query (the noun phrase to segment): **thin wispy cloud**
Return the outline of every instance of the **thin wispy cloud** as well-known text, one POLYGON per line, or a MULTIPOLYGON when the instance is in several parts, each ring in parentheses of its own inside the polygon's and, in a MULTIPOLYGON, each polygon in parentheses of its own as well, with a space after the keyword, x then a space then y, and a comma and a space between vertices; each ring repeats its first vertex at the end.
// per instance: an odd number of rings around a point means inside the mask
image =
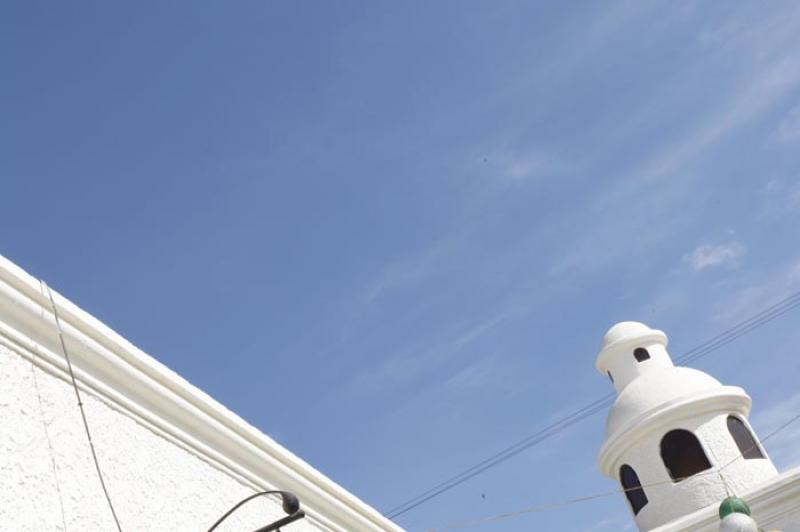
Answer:
POLYGON ((437 269, 438 262, 452 250, 453 242, 449 241, 432 246, 420 254, 388 263, 372 280, 367 283, 364 293, 364 302, 369 305, 382 297, 398 289, 420 282, 437 269))
MULTIPOLYGON (((479 338, 487 334, 509 317, 510 313, 506 311, 437 338, 425 338, 418 344, 391 356, 385 357, 377 364, 360 372, 353 378, 351 388, 356 393, 366 393, 385 392, 413 381, 425 372, 432 372, 437 370, 479 338)), ((463 383, 472 378, 474 383, 481 370, 477 365, 471 370, 467 366, 460 378, 463 383)))
POLYGON ((800 141, 800 104, 789 111, 786 116, 779 125, 775 133, 776 140, 781 143, 794 143, 800 141))
POLYGON ((800 178, 792 179, 776 179, 770 180, 764 188, 763 201, 760 218, 766 220, 773 220, 780 217, 800 213, 800 178))
MULTIPOLYGON (((741 81, 718 108, 693 123, 662 150, 634 172, 631 177, 632 181, 657 179, 669 176, 682 168, 689 162, 718 141, 772 109, 800 85, 800 49, 794 46, 795 36, 800 26, 800 14, 796 12, 789 14, 783 13, 765 21, 749 31, 731 33, 729 39, 731 46, 745 52, 751 64, 749 68, 743 69, 741 81)), ((736 26, 735 20, 723 23, 724 27, 736 26)))
POLYGON ((754 312, 754 309, 762 309, 773 304, 800 289, 800 256, 760 273, 757 279, 750 279, 746 287, 718 301, 712 308, 712 321, 727 323, 738 321, 754 312))
POLYGON ((445 386, 454 391, 473 391, 485 387, 490 379, 495 368, 496 360, 496 355, 491 355, 461 369, 456 373, 445 381, 445 386))
POLYGON ((458 158, 453 164, 461 169, 456 178, 464 186, 463 204, 466 211, 480 210, 493 200, 505 193, 513 192, 517 187, 535 185, 564 174, 569 166, 551 152, 536 146, 518 149, 474 147, 467 158, 458 158))
POLYGON ((665 4, 664 0, 645 2, 626 0, 610 4, 605 4, 589 17, 585 26, 581 27, 581 38, 566 40, 559 49, 559 53, 543 55, 536 69, 523 76, 518 77, 494 98, 499 101, 514 100, 528 97, 533 88, 542 84, 543 79, 549 82, 555 87, 561 87, 563 82, 585 67, 592 57, 586 50, 601 50, 613 38, 630 26, 645 20, 665 4))
POLYGON ((693 271, 697 272, 720 267, 736 267, 740 265, 746 253, 746 247, 738 242, 731 242, 729 243, 712 245, 708 244, 699 246, 689 253, 685 254, 682 259, 682 262, 690 267, 693 271))
MULTIPOLYGON (((780 0, 770 5, 624 0, 554 9, 515 0, 481 3, 479 9, 430 2, 423 18, 396 3, 375 3, 368 8, 319 7, 316 19, 280 3, 261 2, 241 9, 204 8, 189 20, 170 9, 156 14, 134 9, 126 17, 102 3, 69 9, 70 25, 58 9, 39 10, 19 1, 18 31, 0 35, 22 55, 2 89, 10 94, 7 170, 7 196, 59 198, 52 206, 68 233, 78 234, 93 260, 82 260, 69 238, 42 244, 41 216, 24 225, 26 202, 7 202, 8 254, 63 282, 118 324, 143 316, 127 325, 179 370, 260 427, 282 434, 330 475, 374 503, 400 502, 593 400, 609 388, 591 367, 601 335, 616 318, 647 321, 683 342, 700 341, 800 290, 800 252, 796 248, 800 188, 800 3, 780 0), (297 402, 290 413, 255 407, 252 392, 265 386, 297 402), (97 132, 120 129, 125 140, 105 149, 92 149, 97 132), (85 53, 100 39, 122 61, 96 61, 85 53), (214 307, 184 304, 212 280, 214 307), (131 86, 131 79, 147 81, 135 98, 114 98, 108 89, 131 86), (134 171, 118 185, 103 178, 109 168, 134 171), (164 46, 142 48, 136 36, 153 33, 164 46), (86 186, 54 188, 36 174, 86 186), (234 60, 196 68, 208 54, 234 60), (197 353, 228 352, 222 374, 218 358, 197 353), (198 110, 197 127, 187 127, 186 115, 198 110), (96 34, 96 20, 108 20, 110 30, 96 34), (63 71, 86 73, 59 84, 63 71), (201 50, 183 46, 187 39, 205 43, 201 50), (212 26, 220 38, 202 40, 212 26), (301 60, 286 62, 284 48, 301 60)), ((530 493, 533 501, 558 500, 554 483, 531 483, 531 475, 563 483, 564 497, 616 489, 595 467, 604 421, 599 416, 554 437, 470 485, 511 499, 530 493)), ((534 529, 603 532, 636 529, 622 495, 533 517, 534 529)), ((790 377, 769 382, 766 372, 791 366, 792 315, 787 314, 742 341, 767 342, 776 364, 761 364, 748 376, 754 397, 795 396, 790 377)), ((454 493, 403 515, 401 524, 412 531, 465 512, 464 498, 454 493)), ((766 445, 780 464, 794 462, 788 431, 766 445)), ((508 520, 493 527, 498 532, 518 530, 525 522, 508 520)))
POLYGON ((479 337, 487 333, 509 317, 513 311, 505 311, 480 322, 472 327, 469 328, 457 337, 451 342, 452 346, 456 351, 460 350, 479 337))
POLYGON ((693 164, 725 140, 766 115, 800 87, 800 49, 795 45, 796 35, 800 28, 800 14, 796 11, 768 18, 746 32, 732 33, 728 36, 730 46, 747 66, 741 69, 733 89, 717 96, 709 110, 685 121, 685 127, 668 138, 657 143, 649 156, 631 171, 615 179, 606 192, 594 198, 591 207, 596 223, 575 236, 569 252, 557 258, 549 273, 556 275, 572 274, 588 268, 599 268, 630 257, 632 240, 621 235, 636 235, 641 248, 652 247, 672 235, 683 224, 687 223, 687 217, 672 216, 669 211, 681 209, 680 203, 692 194, 703 173, 686 171, 693 164), (654 218, 660 219, 659 225, 651 223, 654 218))
POLYGON ((551 156, 539 151, 534 151, 520 154, 506 153, 497 154, 502 168, 502 176, 507 180, 515 183, 519 183, 540 177, 553 172, 556 166, 551 156))

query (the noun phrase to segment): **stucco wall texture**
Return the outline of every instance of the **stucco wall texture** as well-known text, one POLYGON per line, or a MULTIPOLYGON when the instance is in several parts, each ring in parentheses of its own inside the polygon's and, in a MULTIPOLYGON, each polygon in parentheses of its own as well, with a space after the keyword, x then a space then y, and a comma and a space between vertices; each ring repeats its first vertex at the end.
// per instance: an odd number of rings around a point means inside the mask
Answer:
POLYGON ((702 416, 689 416, 676 422, 670 429, 677 428, 688 430, 696 435, 712 465, 712 469, 677 483, 672 482, 660 456, 661 432, 650 434, 634 445, 623 455, 622 463, 630 464, 638 474, 649 502, 635 518, 640 530, 650 530, 656 527, 710 505, 715 506, 727 496, 725 487, 720 481, 715 469, 727 465, 723 473, 730 489, 737 493, 744 493, 775 476, 777 472, 769 459, 750 460, 738 459, 739 451, 728 431, 726 421, 728 413, 718 414, 713 413, 702 416))
MULTIPOLYGON (((112 531, 116 529, 96 473, 74 392, 70 384, 44 371, 13 351, 0 345, 0 529, 17 531, 112 531)), ((84 391, 82 397, 102 471, 123 531, 204 531, 231 506, 254 491, 231 476, 84 391)), ((225 521, 217 530, 236 532, 254 530, 284 516, 278 501, 262 497, 250 502, 225 521)), ((304 532, 321 529, 305 518, 284 528, 287 532, 304 532)))

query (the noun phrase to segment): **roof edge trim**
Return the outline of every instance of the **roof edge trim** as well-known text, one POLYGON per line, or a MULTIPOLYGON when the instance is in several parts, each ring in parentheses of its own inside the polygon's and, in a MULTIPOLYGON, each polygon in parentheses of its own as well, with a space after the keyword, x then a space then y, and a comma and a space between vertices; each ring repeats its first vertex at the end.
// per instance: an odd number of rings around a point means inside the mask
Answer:
MULTIPOLYGON (((236 478, 245 479, 254 486, 269 488, 279 487, 293 492, 300 498, 311 519, 336 532, 367 531, 402 531, 400 527, 299 458, 173 371, 136 347, 117 333, 51 288, 79 385, 116 408, 140 420, 199 457, 222 468, 236 478)), ((0 343, 37 362, 46 371, 67 381, 66 365, 60 351, 51 305, 38 280, 0 254, 0 343)))

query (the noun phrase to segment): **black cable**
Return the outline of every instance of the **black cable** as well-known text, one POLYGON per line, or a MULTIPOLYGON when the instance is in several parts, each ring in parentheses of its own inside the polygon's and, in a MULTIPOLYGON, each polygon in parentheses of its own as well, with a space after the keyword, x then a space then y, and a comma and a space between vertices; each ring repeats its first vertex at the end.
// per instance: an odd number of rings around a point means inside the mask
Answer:
MULTIPOLYGON (((596 400, 486 459, 386 512, 385 515, 390 519, 394 519, 441 494, 461 484, 483 472, 505 461, 527 449, 604 409, 612 403, 616 393, 610 393, 596 400)), ((800 291, 797 291, 760 312, 755 314, 708 340, 698 345, 676 358, 676 363, 688 363, 699 359, 792 310, 800 305, 800 291)))
POLYGON ((267 532, 273 530, 277 530, 279 527, 305 517, 305 513, 301 510, 299 501, 293 493, 277 490, 268 490, 255 493, 241 500, 220 517, 208 530, 208 532, 213 532, 221 523, 238 509, 246 503, 260 496, 273 495, 279 495, 282 500, 282 507, 287 516, 269 525, 260 529, 255 532, 267 532))
POLYGON ((781 303, 769 308, 772 310, 762 312, 763 316, 755 320, 751 319, 746 321, 750 323, 738 330, 727 334, 720 335, 721 338, 707 348, 691 354, 690 356, 684 355, 680 362, 685 363, 693 362, 703 357, 717 349, 726 345, 757 328, 775 319, 800 306, 800 298, 785 304, 781 303))
POLYGON ((586 411, 581 415, 570 419, 565 418, 553 429, 540 431, 534 436, 527 438, 523 445, 514 446, 504 453, 499 453, 493 457, 484 461, 481 467, 474 467, 456 476, 452 481, 441 484, 439 489, 429 490, 425 496, 417 496, 413 501, 400 506, 392 513, 386 517, 393 519, 476 476, 481 473, 509 459, 534 446, 548 438, 605 409, 613 402, 609 400, 599 403, 594 407, 586 411))
MULTIPOLYGON (((499 520, 517 517, 526 514, 534 513, 561 508, 567 506, 631 491, 667 484, 674 484, 674 480, 667 480, 648 483, 629 488, 624 488, 615 490, 576 497, 558 502, 539 504, 511 512, 506 512, 486 517, 453 523, 442 527, 426 529, 426 532, 440 532, 480 525, 499 520)), ((746 455, 748 451, 760 448, 762 444, 792 424, 800 420, 800 414, 796 414, 762 439, 744 450, 740 450, 736 457, 720 467, 691 475, 695 478, 710 475, 720 475, 728 467, 746 455)), ((684 480, 690 477, 684 477, 679 480, 684 480)))
POLYGON ((675 361, 680 361, 691 355, 728 336, 737 330, 765 316, 786 305, 790 305, 797 301, 800 301, 800 290, 775 303, 763 310, 736 324, 708 340, 696 346, 678 357, 675 361))
POLYGON ((47 284, 42 281, 42 285, 47 291, 52 307, 54 318, 58 333, 62 349, 67 365, 71 381, 77 400, 78 405, 94 463, 99 480, 112 515, 118 532, 122 532, 120 524, 104 480, 89 427, 83 404, 66 345, 56 305, 52 296, 52 292, 47 284))
POLYGON ((40 390, 36 373, 36 369, 39 355, 38 349, 34 349, 31 361, 31 368, 35 392, 36 392, 38 405, 45 436, 50 455, 56 491, 59 501, 62 523, 65 532, 68 531, 64 506, 63 497, 58 475, 58 470, 56 462, 54 449, 48 428, 48 424, 45 418, 45 414, 42 396, 40 390))
POLYGON ((563 418, 551 424, 482 461, 422 493, 403 504, 397 506, 386 512, 388 518, 393 518, 415 507, 418 500, 423 499, 420 504, 443 492, 460 483, 495 465, 505 457, 509 458, 528 448, 539 441, 550 436, 552 431, 558 431, 562 425, 570 426, 573 420, 578 421, 595 413, 594 407, 601 409, 608 406, 615 396, 613 392, 583 407, 563 418), (454 486, 446 487, 450 484, 455 482, 454 486), (412 504, 415 506, 405 507, 412 504))

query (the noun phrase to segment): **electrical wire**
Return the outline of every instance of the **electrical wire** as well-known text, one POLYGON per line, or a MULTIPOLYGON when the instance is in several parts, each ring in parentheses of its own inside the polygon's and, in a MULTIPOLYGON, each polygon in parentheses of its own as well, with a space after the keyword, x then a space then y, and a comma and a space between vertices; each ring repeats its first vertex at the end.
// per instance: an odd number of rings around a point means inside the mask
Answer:
MULTIPOLYGON (((796 421, 800 420, 800 413, 799 413, 771 432, 767 434, 767 436, 761 439, 761 443, 765 442, 783 430, 796 421)), ((741 458, 750 451, 760 448, 758 442, 756 442, 720 468, 720 472, 725 469, 741 458)))
MULTIPOLYGON (((603 410, 612 403, 617 394, 609 393, 527 437, 500 451, 488 458, 453 476, 384 513, 387 518, 393 519, 450 490, 485 471, 505 461, 552 436, 603 410)), ((740 322, 719 334, 687 351, 676 358, 676 364, 684 364, 698 360, 754 330, 800 306, 800 291, 797 291, 772 305, 740 322)))
POLYGON ((551 424, 532 435, 510 446, 455 476, 437 485, 404 504, 394 508, 387 513, 388 518, 393 519, 433 498, 474 477, 486 470, 512 457, 557 433, 598 412, 607 408, 613 401, 615 394, 611 393, 551 424))
POLYGON ((682 364, 689 363, 699 359, 746 334, 800 306, 800 291, 798 291, 734 326, 682 355, 675 362, 682 364))
POLYGON ((65 511, 62 492, 59 481, 54 449, 48 428, 48 424, 45 418, 44 407, 36 373, 36 360, 39 356, 38 349, 34 349, 34 358, 31 359, 31 369, 33 381, 38 403, 40 415, 47 445, 50 453, 51 463, 51 467, 53 471, 55 486, 59 502, 62 524, 65 532, 68 530, 66 522, 65 511))
POLYGON ((54 318, 59 337, 60 342, 67 366, 71 381, 77 400, 78 405, 91 452, 97 475, 116 526, 118 532, 122 532, 122 530, 103 476, 90 430, 80 393, 66 345, 56 305, 51 291, 49 287, 44 281, 40 281, 43 287, 47 292, 52 308, 54 318))
MULTIPOLYGON (((649 483, 630 488, 621 488, 584 496, 572 498, 557 502, 530 506, 519 510, 451 524, 443 527, 426 529, 426 532, 440 532, 480 525, 532 513, 538 513, 571 505, 607 497, 613 496, 631 491, 669 484, 675 484, 675 480, 667 480, 649 483)), ((718 468, 697 473, 693 477, 701 477, 719 474, 718 468)), ((677 480, 685 480, 685 478, 681 478, 677 480)))
MULTIPOLYGON (((649 483, 629 488, 620 488, 604 492, 568 499, 563 501, 532 506, 516 511, 503 513, 476 519, 454 523, 443 527, 426 529, 426 532, 443 532, 449 530, 461 529, 485 524, 532 513, 537 513, 607 497, 613 496, 621 493, 668 484, 673 484, 677 481, 668 480, 649 483)), ((748 452, 759 447, 759 443, 757 442, 742 451, 734 458, 720 467, 697 473, 689 477, 677 479, 678 481, 687 479, 712 475, 721 475, 721 472, 741 458, 748 452)), ((762 444, 792 424, 800 420, 800 412, 760 440, 762 444)))

